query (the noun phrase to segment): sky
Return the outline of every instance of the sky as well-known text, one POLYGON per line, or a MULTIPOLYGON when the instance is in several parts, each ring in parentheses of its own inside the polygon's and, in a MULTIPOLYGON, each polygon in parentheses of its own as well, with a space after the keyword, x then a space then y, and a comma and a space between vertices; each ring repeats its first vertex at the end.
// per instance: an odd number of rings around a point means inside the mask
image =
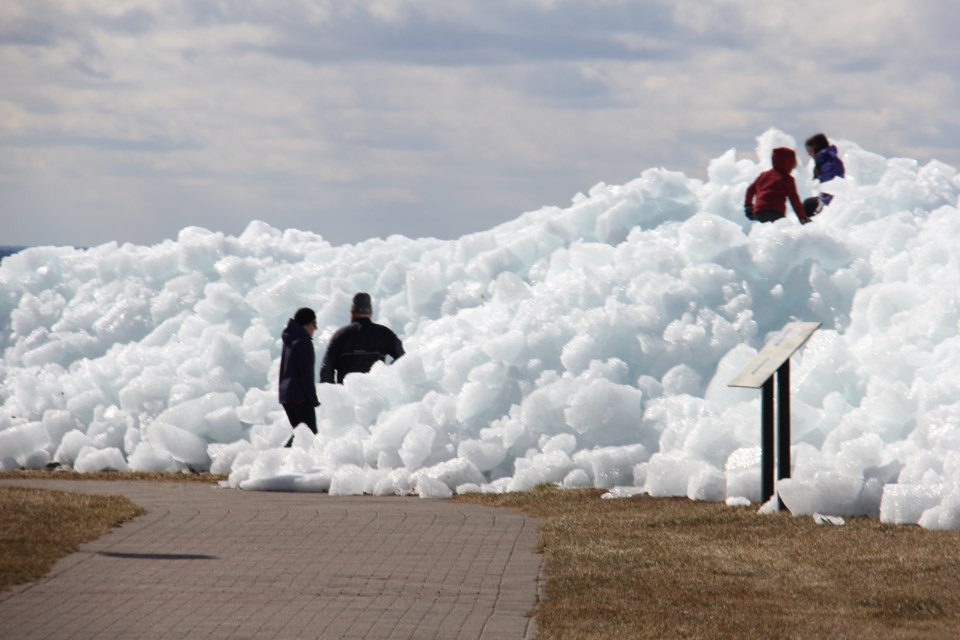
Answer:
POLYGON ((706 182, 656 167, 621 185, 598 185, 566 207, 543 208, 457 240, 395 237, 334 246, 317 234, 253 222, 236 237, 194 227, 154 246, 104 244, 90 249, 37 246, 0 260, 0 470, 60 463, 81 472, 115 469, 162 472, 208 470, 229 476, 223 486, 242 489, 442 497, 456 493, 522 491, 544 483, 738 504, 760 503, 760 390, 729 386, 801 321, 817 328, 790 361, 791 476, 777 482, 777 492, 793 515, 867 516, 936 529, 960 529, 960 253, 960 172, 941 162, 879 156, 851 141, 836 139, 847 177, 816 185, 809 160, 794 173, 803 196, 823 189, 835 197, 806 225, 792 214, 770 225, 751 222, 743 214, 744 193, 778 147, 798 144, 787 133, 771 128, 756 139, 752 160, 727 151, 709 162, 706 182), (367 290, 373 299, 374 320, 395 329, 407 353, 338 384, 318 384, 318 433, 290 425, 277 397, 282 330, 299 306, 316 309, 315 375, 334 330, 345 324, 354 292, 367 290))
POLYGON ((448 239, 485 229, 542 206, 564 206, 599 182, 622 184, 649 167, 665 167, 704 180, 708 161, 731 148, 750 153, 756 136, 774 126, 802 141, 815 132, 855 141, 879 154, 960 165, 960 98, 955 3, 945 0, 751 2, 743 0, 664 1, 448 0, 7 0, 0 5, 0 245, 97 245, 111 241, 149 245, 173 238, 188 225, 238 235, 252 220, 317 233, 336 245, 399 235, 448 239))

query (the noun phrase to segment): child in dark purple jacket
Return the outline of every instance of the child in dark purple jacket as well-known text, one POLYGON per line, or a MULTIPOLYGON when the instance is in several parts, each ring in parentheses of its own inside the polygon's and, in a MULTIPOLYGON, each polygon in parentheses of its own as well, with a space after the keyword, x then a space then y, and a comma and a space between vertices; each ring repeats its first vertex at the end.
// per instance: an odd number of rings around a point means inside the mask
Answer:
MULTIPOLYGON (((822 184, 831 180, 836 177, 845 177, 845 167, 839 156, 835 145, 830 144, 826 136, 822 133, 818 133, 808 139, 805 144, 808 155, 814 159, 813 177, 822 184)), ((810 197, 804 200, 804 209, 807 216, 812 217, 821 211, 823 207, 831 202, 833 196, 828 193, 820 193, 819 196, 810 197)))

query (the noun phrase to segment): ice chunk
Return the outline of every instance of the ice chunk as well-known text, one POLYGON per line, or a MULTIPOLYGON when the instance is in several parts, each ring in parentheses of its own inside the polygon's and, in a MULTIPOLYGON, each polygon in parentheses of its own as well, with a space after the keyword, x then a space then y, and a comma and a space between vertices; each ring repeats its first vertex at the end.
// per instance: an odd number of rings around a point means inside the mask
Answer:
POLYGON ((415 485, 415 490, 418 496, 425 499, 429 498, 440 499, 448 498, 452 497, 452 491, 446 483, 426 476, 421 476, 417 478, 415 485))
POLYGON ((576 466, 567 454, 562 451, 556 450, 548 453, 537 454, 530 458, 521 458, 516 460, 514 476, 508 484, 508 491, 526 491, 541 483, 552 483, 561 482, 576 466))
POLYGON ((181 466, 168 451, 155 449, 147 442, 140 442, 136 447, 130 456, 128 461, 129 469, 133 471, 152 472, 162 473, 179 471, 181 466))
POLYGON ((727 497, 742 497, 752 502, 759 502, 761 498, 761 449, 757 447, 746 447, 735 450, 728 458, 725 465, 727 492, 727 497))
POLYGON ((835 526, 841 526, 845 524, 844 518, 837 516, 824 515, 819 513, 813 513, 813 521, 819 526, 827 524, 835 526))
POLYGON ((29 422, 0 431, 0 456, 24 460, 35 451, 51 446, 49 432, 42 422, 29 422))
POLYGON ((155 422, 170 424, 200 436, 212 436, 210 429, 211 425, 208 418, 212 413, 214 421, 213 428, 224 428, 224 434, 228 437, 234 436, 237 432, 239 425, 229 418, 223 418, 224 414, 217 412, 227 408, 234 408, 240 405, 240 401, 234 393, 228 392, 209 392, 200 397, 181 402, 157 415, 155 422))
POLYGON ((420 410, 420 403, 409 403, 383 412, 375 425, 370 429, 371 433, 370 446, 379 449, 398 449, 408 432, 419 422, 420 410))
POLYGON ((505 404, 505 398, 508 368, 503 364, 495 362, 487 362, 473 369, 468 376, 468 381, 463 387, 457 399, 456 410, 456 418, 463 423, 503 409, 505 404))
POLYGON ((585 488, 593 486, 593 482, 590 476, 582 469, 574 469, 565 476, 561 484, 566 488, 585 488))
POLYGON ((381 496, 384 495, 408 495, 413 489, 414 484, 411 478, 411 474, 405 469, 394 469, 378 479, 373 488, 373 495, 381 496))
POLYGON ((243 440, 239 440, 229 444, 212 444, 208 445, 208 454, 212 461, 210 468, 210 472, 214 474, 229 474, 234 461, 241 452, 252 450, 253 446, 249 441, 243 440))
POLYGON ((63 438, 54 456, 54 461, 73 467, 81 450, 85 447, 93 447, 94 443, 91 438, 81 431, 76 429, 67 433, 63 438))
POLYGON ((51 444, 57 443, 61 442, 62 437, 68 432, 76 429, 82 425, 72 416, 71 411, 59 409, 50 409, 43 413, 42 422, 47 430, 51 444))
POLYGON ((651 495, 657 497, 680 496, 686 496, 692 477, 711 469, 708 463, 675 454, 669 454, 655 453, 650 460, 647 467, 645 490, 651 495))
POLYGON ((510 364, 515 364, 524 360, 525 354, 525 338, 523 333, 517 330, 511 330, 500 336, 496 336, 481 346, 483 351, 494 360, 504 362, 510 364))
POLYGON ((329 494, 333 496, 362 495, 366 484, 366 475, 365 470, 354 464, 347 464, 337 468, 334 472, 330 483, 329 494))
POLYGON ((618 447, 602 447, 576 453, 573 457, 574 462, 580 467, 589 466, 593 481, 593 487, 611 487, 619 485, 634 485, 634 467, 641 462, 646 462, 650 457, 646 449, 641 444, 618 447))
POLYGON ((204 417, 206 424, 206 432, 213 441, 228 443, 236 441, 242 437, 242 426, 235 405, 218 408, 208 413, 204 417))
POLYGON ((597 445, 613 445, 629 443, 639 435, 642 412, 642 392, 626 385, 616 384, 604 379, 598 379, 575 391, 564 414, 568 425, 582 436, 583 441, 597 445))
POLYGON ((566 433, 562 433, 551 437, 543 436, 547 439, 540 448, 545 454, 557 450, 562 451, 571 457, 577 449, 577 438, 572 434, 566 433))
POLYGON ((404 437, 399 453, 400 457, 404 464, 409 469, 416 469, 427 459, 433 450, 433 445, 436 435, 436 431, 432 428, 423 424, 418 424, 411 429, 404 437))
POLYGON ((810 515, 817 512, 830 515, 848 516, 863 515, 867 512, 861 498, 864 485, 862 478, 831 471, 817 472, 811 480, 784 479, 777 481, 777 491, 786 508, 794 515, 810 515))
POLYGON ((711 467, 705 467, 690 477, 687 487, 687 497, 693 500, 699 500, 713 502, 723 502, 726 496, 726 479, 724 474, 718 469, 711 467))
POLYGON ((21 466, 27 469, 43 469, 51 460, 49 452, 44 449, 39 449, 25 456, 20 457, 18 460, 20 462, 21 466))
POLYGON ((126 471, 128 467, 127 463, 122 453, 118 448, 98 449, 92 446, 86 446, 81 449, 74 464, 74 469, 81 473, 88 473, 107 470, 122 471, 126 471))
POLYGON ((207 443, 197 435, 179 427, 161 422, 154 422, 146 427, 146 439, 155 450, 168 452, 174 459, 184 463, 193 470, 205 470, 209 469, 210 460, 207 451, 207 443))
POLYGON ((614 487, 607 492, 601 495, 601 499, 622 499, 644 494, 646 492, 640 487, 614 487))
POLYGON ((502 463, 506 457, 507 451, 501 442, 494 440, 485 440, 469 439, 459 443, 457 450, 457 456, 466 460, 473 464, 479 471, 484 472, 492 470, 502 463))
MULTIPOLYGON (((326 444, 321 457, 322 463, 326 466, 337 468, 349 465, 360 467, 365 466, 365 458, 362 437, 362 430, 349 433, 326 444)), ((307 427, 297 427, 305 429, 307 427)))
POLYGON ((939 504, 924 511, 918 521, 919 526, 929 529, 940 530, 953 530, 960 529, 960 493, 954 493, 945 496, 939 504))
POLYGON ((700 390, 702 383, 701 376, 691 367, 684 364, 680 364, 670 369, 663 377, 662 381, 664 392, 673 395, 687 394, 692 395, 697 394, 700 390))
MULTIPOLYGON (((880 520, 885 523, 902 524, 918 524, 925 511, 939 506, 942 500, 943 489, 940 485, 904 484, 894 484, 885 486, 880 506, 880 520)), ((931 523, 935 516, 932 513, 927 522, 931 523)), ((939 521, 939 512, 935 512, 937 521, 939 521)))
POLYGON ((411 475, 417 481, 422 475, 442 482, 452 489, 460 485, 469 483, 478 484, 485 483, 485 479, 475 465, 468 460, 457 458, 422 469, 411 475))
POLYGON ((445 281, 439 264, 434 263, 409 270, 406 276, 406 289, 409 308, 416 312, 430 316, 438 310, 443 300, 445 281))

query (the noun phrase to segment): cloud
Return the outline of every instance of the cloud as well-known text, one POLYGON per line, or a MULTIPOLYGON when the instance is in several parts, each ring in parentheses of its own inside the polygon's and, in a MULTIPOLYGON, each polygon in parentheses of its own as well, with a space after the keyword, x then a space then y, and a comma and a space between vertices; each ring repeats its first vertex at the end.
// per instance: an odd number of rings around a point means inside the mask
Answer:
POLYGON ((315 229, 337 243, 396 233, 452 237, 487 228, 541 205, 560 204, 599 181, 623 182, 656 165, 703 176, 707 161, 730 147, 752 150, 755 136, 772 125, 804 137, 816 131, 867 145, 877 152, 960 164, 955 61, 960 48, 952 34, 952 3, 941 1, 757 3, 740 0, 711 0, 695 3, 615 1, 259 0, 240 3, 156 0, 21 0, 0 6, 0 188, 0 214, 31 220, 4 242, 94 244, 100 241, 172 237, 187 223, 238 234, 253 217, 278 225, 315 229), (121 223, 101 224, 100 212, 118 211, 121 223))

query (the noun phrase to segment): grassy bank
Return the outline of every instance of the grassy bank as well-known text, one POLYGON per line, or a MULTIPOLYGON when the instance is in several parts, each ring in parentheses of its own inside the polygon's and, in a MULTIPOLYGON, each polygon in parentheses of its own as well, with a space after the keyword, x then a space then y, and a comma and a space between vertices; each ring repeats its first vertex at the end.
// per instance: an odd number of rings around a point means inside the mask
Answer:
POLYGON ((82 543, 98 538, 119 524, 145 512, 125 497, 88 495, 23 487, 0 487, 0 591, 15 585, 37 580, 50 571, 57 559, 77 550, 82 543))
POLYGON ((546 488, 526 493, 491 496, 469 495, 455 500, 513 508, 543 519, 540 542, 546 563, 544 598, 536 612, 542 639, 577 638, 960 638, 960 531, 928 531, 915 526, 895 526, 864 518, 846 519, 844 526, 816 525, 812 517, 794 517, 786 513, 758 516, 755 507, 730 507, 718 504, 639 496, 628 499, 602 500, 598 490, 568 491, 546 488))

